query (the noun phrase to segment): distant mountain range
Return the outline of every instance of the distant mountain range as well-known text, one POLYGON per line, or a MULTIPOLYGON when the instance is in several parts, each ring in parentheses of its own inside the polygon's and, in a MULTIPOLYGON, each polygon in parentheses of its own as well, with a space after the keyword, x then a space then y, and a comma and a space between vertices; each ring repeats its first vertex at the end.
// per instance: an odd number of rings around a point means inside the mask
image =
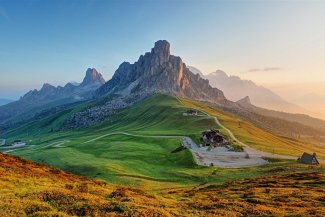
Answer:
POLYGON ((262 108, 256 106, 251 103, 250 97, 247 96, 242 99, 238 100, 237 103, 239 104, 250 111, 251 111, 257 114, 265 116, 270 117, 286 120, 291 122, 295 122, 306 126, 321 129, 325 129, 325 121, 315 118, 313 118, 305 114, 292 114, 292 113, 276 111, 262 108))
POLYGON ((80 85, 78 85, 75 83, 68 83, 63 87, 60 86, 56 87, 46 83, 43 86, 39 91, 35 89, 30 91, 21 98, 20 101, 26 101, 27 104, 34 101, 41 102, 39 101, 45 102, 54 101, 59 99, 68 98, 72 98, 75 100, 80 100, 89 98, 92 91, 93 91, 105 83, 105 81, 101 74, 96 71, 96 69, 92 69, 88 68, 86 72, 86 75, 80 85))
POLYGON ((68 83, 63 87, 61 86, 56 87, 51 85, 52 84, 45 83, 39 91, 35 89, 30 91, 23 96, 17 101, 10 103, 0 107, 0 123, 16 119, 14 122, 21 121, 29 117, 38 112, 42 109, 47 109, 63 105, 87 100, 93 97, 93 92, 105 83, 103 76, 94 69, 88 68, 86 74, 81 84, 79 85, 68 83))
POLYGON ((234 101, 237 101, 247 96, 249 96, 251 103, 257 106, 268 109, 285 112, 294 113, 298 113, 311 114, 311 112, 297 105, 288 102, 272 91, 262 86, 257 85, 253 82, 249 80, 244 80, 237 76, 228 76, 224 71, 218 70, 207 75, 202 75, 204 74, 194 67, 190 67, 197 73, 209 80, 211 86, 218 88, 223 91, 227 99, 234 101))
POLYGON ((7 99, 0 98, 0 106, 5 105, 9 103, 14 101, 15 100, 7 99))

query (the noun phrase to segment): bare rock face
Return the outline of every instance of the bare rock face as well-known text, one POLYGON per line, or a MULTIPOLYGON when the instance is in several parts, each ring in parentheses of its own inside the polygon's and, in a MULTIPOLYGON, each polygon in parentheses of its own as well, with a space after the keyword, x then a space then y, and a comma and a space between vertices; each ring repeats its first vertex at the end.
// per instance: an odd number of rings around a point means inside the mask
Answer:
POLYGON ((236 102, 237 103, 241 105, 252 105, 251 102, 250 98, 251 97, 247 96, 241 99, 236 102))
POLYGON ((191 72, 183 62, 181 58, 170 54, 170 44, 164 40, 156 41, 154 48, 150 51, 139 57, 138 61, 133 64, 126 62, 122 63, 116 71, 112 79, 105 84, 96 91, 96 95, 100 96, 108 94, 117 93, 124 95, 127 95, 135 93, 143 93, 145 94, 159 92, 193 99, 213 102, 222 104, 227 102, 227 101, 222 92, 218 88, 213 88, 209 85, 209 81, 191 72))
POLYGON ((21 98, 22 101, 26 101, 31 102, 51 101, 63 98, 73 97, 76 98, 87 98, 90 94, 106 82, 103 77, 95 68, 88 68, 85 76, 81 84, 76 86, 68 82, 64 87, 59 86, 57 87, 50 85, 52 84, 45 83, 40 90, 31 90, 21 98))
POLYGON ((100 86, 105 83, 105 81, 102 75, 94 68, 88 68, 86 72, 86 76, 84 77, 83 82, 79 85, 82 86, 100 86))

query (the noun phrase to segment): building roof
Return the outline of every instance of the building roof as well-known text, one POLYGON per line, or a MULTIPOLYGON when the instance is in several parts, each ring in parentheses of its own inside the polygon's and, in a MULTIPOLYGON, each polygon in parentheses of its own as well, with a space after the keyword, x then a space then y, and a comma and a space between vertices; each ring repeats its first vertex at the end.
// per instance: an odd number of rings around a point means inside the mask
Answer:
POLYGON ((317 160, 315 152, 314 154, 309 154, 305 152, 304 152, 300 159, 298 160, 302 163, 309 164, 319 164, 318 160, 317 160))

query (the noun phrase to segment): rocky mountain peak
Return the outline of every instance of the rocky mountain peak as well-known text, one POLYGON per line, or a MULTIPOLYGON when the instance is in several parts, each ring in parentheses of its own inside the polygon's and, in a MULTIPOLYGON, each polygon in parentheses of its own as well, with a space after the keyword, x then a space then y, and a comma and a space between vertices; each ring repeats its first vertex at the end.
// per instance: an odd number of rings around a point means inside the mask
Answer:
POLYGON ((245 105, 251 105, 251 101, 249 96, 247 96, 237 101, 238 104, 245 105))
POLYGON ((41 89, 49 89, 56 88, 54 86, 48 83, 44 83, 41 89))
POLYGON ((101 73, 100 73, 94 68, 88 68, 86 72, 86 74, 84 78, 82 84, 81 82, 81 86, 96 85, 100 85, 105 83, 105 81, 101 73))
POLYGON ((146 95, 157 92, 170 94, 194 99, 222 103, 228 102, 220 89, 210 87, 208 80, 204 79, 190 71, 181 58, 170 54, 170 43, 164 40, 161 40, 156 42, 151 51, 141 55, 137 62, 131 64, 126 62, 121 64, 114 74, 111 80, 102 86, 96 91, 96 95, 98 96, 115 93, 125 95, 135 94, 140 95, 146 95))
POLYGON ((151 53, 158 56, 161 61, 159 62, 165 62, 169 60, 170 54, 170 45, 168 41, 164 40, 160 40, 156 42, 155 43, 154 48, 152 48, 151 53))

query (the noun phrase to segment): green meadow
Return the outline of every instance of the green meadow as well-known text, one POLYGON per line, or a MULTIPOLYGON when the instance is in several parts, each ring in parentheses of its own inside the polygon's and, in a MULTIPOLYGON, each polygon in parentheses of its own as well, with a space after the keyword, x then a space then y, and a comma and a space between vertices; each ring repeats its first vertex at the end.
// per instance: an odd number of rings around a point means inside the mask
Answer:
MULTIPOLYGON (((188 109, 174 97, 165 95, 155 95, 123 111, 108 121, 85 130, 51 132, 57 128, 69 114, 75 112, 86 105, 81 105, 44 119, 27 124, 8 134, 9 140, 22 139, 28 142, 28 147, 15 150, 10 154, 21 156, 30 160, 47 164, 76 174, 90 177, 96 179, 102 179, 115 184, 133 186, 140 186, 146 189, 156 189, 196 185, 203 183, 219 183, 234 179, 252 177, 273 173, 274 168, 285 166, 299 171, 299 165, 292 161, 278 161, 270 164, 257 167, 234 169, 225 169, 213 167, 197 166, 190 151, 186 150, 176 153, 170 153, 181 145, 181 140, 176 138, 154 138, 149 136, 158 135, 187 135, 198 141, 201 131, 210 128, 219 128, 210 116, 185 116, 181 114, 188 109), (118 132, 125 132, 133 135, 119 134, 118 132), (115 132, 116 134, 108 135, 115 132)), ((291 172, 289 169, 281 172, 291 172)))

